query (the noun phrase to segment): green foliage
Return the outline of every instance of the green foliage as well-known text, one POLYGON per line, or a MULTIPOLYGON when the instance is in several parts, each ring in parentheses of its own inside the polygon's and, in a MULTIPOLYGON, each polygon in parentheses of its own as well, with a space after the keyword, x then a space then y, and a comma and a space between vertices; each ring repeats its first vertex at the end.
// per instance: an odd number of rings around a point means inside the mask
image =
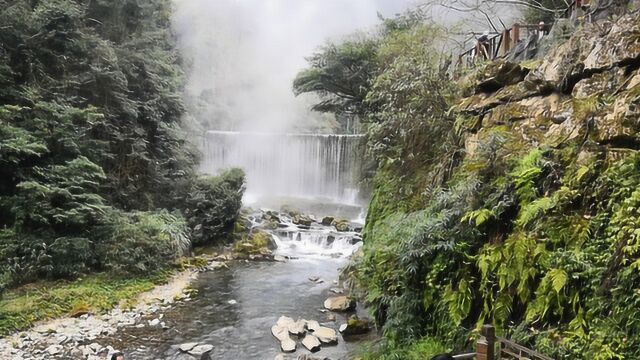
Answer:
POLYGON ((336 114, 338 119, 358 117, 362 118, 369 110, 369 105, 364 101, 371 86, 371 82, 378 70, 376 59, 376 54, 379 44, 377 39, 366 36, 360 36, 338 44, 329 43, 308 58, 309 68, 299 72, 293 83, 294 94, 314 93, 320 96, 321 101, 311 108, 316 111, 336 114))
POLYGON ((183 75, 170 27, 172 4, 167 0, 77 0, 12 0, 2 4, 0 40, 0 290, 34 280, 76 277, 85 272, 108 270, 118 273, 145 273, 165 268, 177 257, 191 249, 191 231, 209 240, 223 235, 236 214, 241 196, 242 176, 236 173, 225 175, 224 179, 194 182, 196 157, 181 133, 183 75), (189 224, 181 214, 189 205, 198 206, 190 214, 204 214, 201 219, 192 217, 189 224))
POLYGON ((136 212, 125 214, 112 214, 112 219, 106 230, 111 234, 99 247, 97 253, 104 269, 123 274, 144 274, 166 268, 178 257, 185 255, 192 248, 186 220, 179 215, 173 215, 166 212, 156 213, 149 213, 136 212))
POLYGON ((243 171, 239 169, 231 169, 216 177, 204 176, 197 179, 193 184, 186 201, 187 208, 185 214, 189 225, 192 230, 192 240, 195 245, 213 244, 220 241, 229 240, 232 234, 235 221, 239 215, 245 180, 243 171))
POLYGON ((13 332, 25 330, 36 322, 65 315, 71 315, 76 308, 98 313, 110 310, 121 302, 134 301, 140 293, 152 289, 154 285, 166 282, 170 274, 161 272, 147 275, 143 278, 132 279, 114 276, 110 274, 95 274, 70 282, 59 281, 54 283, 45 282, 8 292, 4 299, 0 301, 0 335, 8 335, 13 332))
MULTIPOLYGON (((605 148, 584 138, 534 146, 513 130, 514 125, 467 124, 448 110, 458 92, 439 70, 440 57, 431 49, 428 34, 438 33, 436 29, 415 25, 385 34, 377 53, 380 69, 366 98, 374 106, 368 117, 368 149, 378 163, 373 195, 368 211, 363 252, 346 270, 384 333, 387 345, 374 355, 383 358, 407 358, 409 349, 426 337, 439 340, 448 349, 461 350, 469 347, 479 325, 493 322, 500 334, 559 359, 632 359, 640 357, 640 318, 637 314, 640 298, 640 155, 632 150, 619 157, 609 156, 605 148), (461 154, 461 127, 474 133, 474 154, 461 154)), ((575 104, 577 114, 600 112, 599 102, 589 98, 575 104)))

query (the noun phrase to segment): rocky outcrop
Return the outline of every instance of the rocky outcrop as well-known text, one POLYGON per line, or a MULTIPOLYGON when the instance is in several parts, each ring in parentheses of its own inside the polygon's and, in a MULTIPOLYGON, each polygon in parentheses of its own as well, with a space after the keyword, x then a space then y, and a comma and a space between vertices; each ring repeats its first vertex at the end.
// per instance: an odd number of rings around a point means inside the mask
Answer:
POLYGON ((478 71, 468 79, 460 82, 467 84, 464 93, 468 95, 455 109, 464 121, 460 122, 467 131, 465 146, 468 155, 474 155, 480 142, 501 126, 507 129, 513 140, 524 148, 536 147, 543 143, 556 146, 571 140, 581 141, 590 140, 595 143, 613 148, 640 149, 640 140, 637 135, 640 131, 640 27, 637 13, 618 18, 615 22, 601 22, 597 24, 586 24, 575 32, 567 42, 553 48, 524 76, 525 70, 515 64, 500 62, 493 63, 478 71))

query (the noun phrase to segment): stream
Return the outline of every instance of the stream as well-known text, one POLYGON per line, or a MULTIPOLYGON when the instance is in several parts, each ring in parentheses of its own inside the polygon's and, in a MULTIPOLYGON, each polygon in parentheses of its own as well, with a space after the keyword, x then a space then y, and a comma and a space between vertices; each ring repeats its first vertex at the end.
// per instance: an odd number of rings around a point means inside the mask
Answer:
MULTIPOLYGON (((326 298, 337 295, 332 291, 340 290, 338 283, 339 268, 346 264, 349 255, 362 244, 353 240, 358 234, 354 232, 336 233, 335 228, 314 223, 310 229, 301 229, 290 222, 271 232, 278 247, 274 254, 288 257, 287 262, 232 262, 229 267, 202 273, 191 286, 199 292, 191 301, 179 303, 160 315, 167 326, 164 330, 160 327, 125 327, 113 336, 102 341, 124 352, 127 360, 144 359, 195 359, 179 351, 180 344, 194 342, 212 345, 211 359, 236 359, 240 360, 273 359, 280 353, 279 343, 271 334, 270 329, 282 315, 297 319, 316 320, 325 326, 338 330, 339 325, 346 322, 347 314, 333 313, 323 310, 323 303, 326 298)), ((350 353, 357 349, 362 339, 346 341, 339 335, 338 345, 324 346, 315 356, 332 359, 348 359, 350 353)), ((297 351, 289 356, 294 359, 300 354, 309 353, 299 342, 297 351)), ((365 317, 361 305, 358 311, 365 317)))

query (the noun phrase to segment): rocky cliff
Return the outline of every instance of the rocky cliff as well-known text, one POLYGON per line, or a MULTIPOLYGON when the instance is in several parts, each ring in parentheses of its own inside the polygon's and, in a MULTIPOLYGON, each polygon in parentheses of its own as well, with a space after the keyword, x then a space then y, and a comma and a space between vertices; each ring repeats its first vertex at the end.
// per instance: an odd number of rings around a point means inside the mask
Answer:
MULTIPOLYGON (((410 171, 384 168, 378 173, 365 234, 364 253, 350 270, 360 286, 386 336, 397 343, 435 341, 457 351, 472 344, 477 327, 486 322, 497 326, 500 333, 557 359, 640 359, 640 316, 635 311, 640 305, 640 158, 640 108, 640 14, 634 13, 612 19, 581 25, 570 38, 553 46, 543 59, 521 63, 496 62, 484 66, 458 81, 458 96, 448 114, 435 116, 454 119, 450 131, 458 140, 435 157, 418 162, 415 155, 397 163, 421 163, 410 171), (428 177, 445 163, 452 169, 444 181, 429 186, 411 179, 428 177), (417 184, 400 198, 395 191, 396 184, 417 184)), ((436 144, 444 140, 424 132, 424 142, 436 144)))

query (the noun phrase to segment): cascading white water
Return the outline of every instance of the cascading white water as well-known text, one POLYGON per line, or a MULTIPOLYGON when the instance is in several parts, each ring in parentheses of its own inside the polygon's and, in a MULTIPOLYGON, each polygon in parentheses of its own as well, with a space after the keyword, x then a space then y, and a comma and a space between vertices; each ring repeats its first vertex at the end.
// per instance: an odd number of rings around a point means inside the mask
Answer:
POLYGON ((247 174, 247 196, 256 198, 285 196, 289 197, 322 198, 341 203, 358 204, 357 176, 360 166, 359 145, 363 135, 254 133, 222 131, 210 131, 206 133, 203 145, 204 157, 201 171, 214 175, 221 170, 232 167, 241 167, 247 174))

